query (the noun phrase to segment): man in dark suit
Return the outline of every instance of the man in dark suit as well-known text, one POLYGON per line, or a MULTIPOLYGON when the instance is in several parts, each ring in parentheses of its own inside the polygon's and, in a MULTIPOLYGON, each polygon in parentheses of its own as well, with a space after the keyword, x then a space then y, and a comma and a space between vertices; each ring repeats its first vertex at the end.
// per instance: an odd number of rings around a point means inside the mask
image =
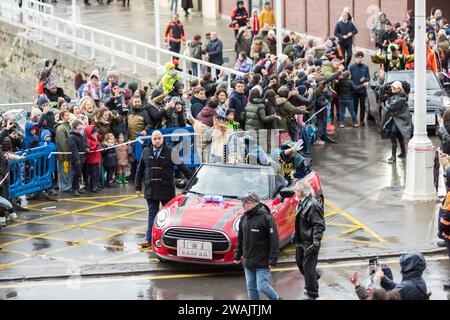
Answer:
POLYGON ((137 169, 135 183, 136 193, 140 196, 142 188, 142 182, 144 182, 145 189, 144 196, 147 202, 149 210, 148 225, 147 234, 144 242, 140 244, 143 247, 151 247, 152 229, 154 220, 159 210, 160 203, 164 206, 175 197, 174 168, 175 164, 185 176, 190 179, 192 175, 192 171, 185 167, 183 163, 175 163, 176 159, 172 159, 172 148, 164 144, 164 138, 160 131, 157 130, 152 133, 152 144, 144 149, 142 156, 137 169))

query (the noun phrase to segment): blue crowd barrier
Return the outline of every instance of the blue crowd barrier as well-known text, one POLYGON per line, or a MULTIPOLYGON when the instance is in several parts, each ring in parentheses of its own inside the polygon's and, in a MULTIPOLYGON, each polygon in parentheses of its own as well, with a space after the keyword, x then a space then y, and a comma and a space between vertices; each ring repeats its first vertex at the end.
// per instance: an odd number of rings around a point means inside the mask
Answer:
MULTIPOLYGON (((180 150, 179 154, 180 158, 186 167, 195 169, 200 166, 201 162, 195 142, 194 130, 193 127, 175 127, 173 128, 157 129, 163 134, 165 142, 172 147, 179 148, 180 150)), ((140 161, 142 154, 143 148, 146 146, 139 142, 135 142, 132 146, 132 150, 134 158, 138 161, 140 161)), ((150 144, 151 140, 150 136, 154 130, 149 132, 147 137, 142 139, 146 144, 150 144)), ((139 137, 139 134, 136 136, 139 137)))
POLYGON ((52 147, 44 146, 23 151, 17 152, 16 155, 26 154, 23 159, 16 161, 9 161, 10 182, 9 189, 9 199, 52 188, 53 185, 52 176, 56 169, 55 161, 55 157, 49 157, 52 151, 52 147))

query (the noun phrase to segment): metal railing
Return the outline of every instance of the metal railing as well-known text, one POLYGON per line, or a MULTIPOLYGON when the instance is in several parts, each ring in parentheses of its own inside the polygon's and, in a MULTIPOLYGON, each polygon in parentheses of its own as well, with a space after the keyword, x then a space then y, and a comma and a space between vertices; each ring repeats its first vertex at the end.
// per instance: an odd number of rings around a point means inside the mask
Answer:
MULTIPOLYGON (((186 87, 193 79, 199 79, 207 70, 214 76, 220 72, 228 74, 228 87, 231 88, 231 75, 238 77, 245 76, 242 72, 179 54, 148 44, 77 23, 54 16, 54 11, 47 6, 34 0, 25 0, 21 9, 14 0, 1 0, 2 7, 11 14, 22 14, 24 27, 28 38, 42 42, 49 47, 61 51, 69 51, 81 58, 93 59, 104 58, 110 62, 110 66, 117 66, 118 59, 125 63, 119 66, 126 65, 131 66, 131 72, 135 75, 142 74, 148 71, 154 76, 162 75, 164 71, 163 66, 157 62, 158 60, 168 62, 174 57, 178 58, 181 71, 176 71, 186 87)), ((8 22, 10 19, 0 12, 0 18, 8 22)))

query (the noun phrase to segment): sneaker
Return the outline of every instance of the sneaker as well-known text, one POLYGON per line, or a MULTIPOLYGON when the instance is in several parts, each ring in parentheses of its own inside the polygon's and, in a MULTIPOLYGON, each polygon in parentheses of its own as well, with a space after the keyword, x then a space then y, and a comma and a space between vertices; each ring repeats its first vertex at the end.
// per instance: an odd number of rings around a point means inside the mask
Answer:
POLYGON ((6 218, 4 217, 0 217, 0 227, 6 227, 6 218))
POLYGON ((147 248, 151 247, 151 242, 149 241, 145 241, 145 242, 138 244, 143 248, 147 248))
POLYGON ((356 128, 359 128, 359 124, 355 123, 353 126, 356 128))
POLYGON ((80 194, 85 194, 86 192, 86 191, 79 189, 78 192, 80 194))
POLYGON ((7 218, 7 221, 13 221, 18 218, 17 214, 14 212, 13 212, 9 214, 7 218))
POLYGON ((118 175, 116 179, 116 183, 119 184, 123 184, 123 180, 124 176, 122 175, 118 175))
POLYGON ((360 125, 362 126, 360 127, 365 127, 366 126, 366 122, 364 121, 362 121, 360 125))
POLYGON ((314 144, 321 145, 325 145, 325 142, 323 140, 319 139, 313 143, 316 143, 314 144))
POLYGON ((128 182, 125 175, 123 175, 122 178, 122 183, 124 184, 128 184, 128 182))
POLYGON ((398 157, 399 158, 403 159, 406 158, 406 153, 403 153, 403 152, 399 154, 398 157))
POLYGON ((107 188, 115 188, 118 186, 113 182, 111 182, 107 184, 107 188))
POLYGON ((345 125, 344 124, 340 124, 339 128, 340 127, 341 128, 345 128, 345 125))
POLYGON ((395 163, 396 161, 396 157, 394 156, 392 156, 388 159, 388 163, 395 163))

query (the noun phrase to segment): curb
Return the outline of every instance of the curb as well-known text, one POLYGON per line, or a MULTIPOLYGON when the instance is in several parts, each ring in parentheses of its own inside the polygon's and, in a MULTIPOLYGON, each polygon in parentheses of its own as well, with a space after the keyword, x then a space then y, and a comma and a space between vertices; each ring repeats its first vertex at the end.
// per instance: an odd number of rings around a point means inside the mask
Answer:
MULTIPOLYGON (((190 272, 220 271, 226 267, 204 267, 196 268, 192 266, 188 268, 184 265, 167 264, 162 265, 158 263, 154 264, 145 264, 121 263, 123 264, 93 265, 87 265, 79 267, 82 271, 78 274, 69 274, 65 271, 58 274, 49 275, 17 276, 13 276, 0 279, 0 283, 16 281, 29 281, 52 280, 63 280, 81 278, 124 276, 136 276, 151 273, 156 273, 160 274, 167 273, 174 271, 190 272), (97 269, 102 266, 108 266, 107 270, 102 271, 97 269), (114 270, 114 267, 120 268, 121 270, 114 270), (123 270, 128 268, 137 270, 123 270), (81 269, 88 269, 91 268, 94 270, 83 270, 81 269)), ((361 255, 330 257, 318 259, 318 263, 332 263, 356 260, 366 260, 375 256, 372 254, 363 254, 361 255)), ((426 256, 430 256, 439 253, 447 252, 447 248, 436 248, 424 251, 419 251, 426 256)), ((377 255, 380 258, 390 258, 397 257, 410 251, 400 251, 377 255)), ((295 264, 295 255, 290 255, 289 257, 281 259, 277 265, 282 265, 295 264)), ((240 270, 240 268, 231 267, 233 269, 240 270)), ((226 269, 228 272, 231 269, 226 269)))

